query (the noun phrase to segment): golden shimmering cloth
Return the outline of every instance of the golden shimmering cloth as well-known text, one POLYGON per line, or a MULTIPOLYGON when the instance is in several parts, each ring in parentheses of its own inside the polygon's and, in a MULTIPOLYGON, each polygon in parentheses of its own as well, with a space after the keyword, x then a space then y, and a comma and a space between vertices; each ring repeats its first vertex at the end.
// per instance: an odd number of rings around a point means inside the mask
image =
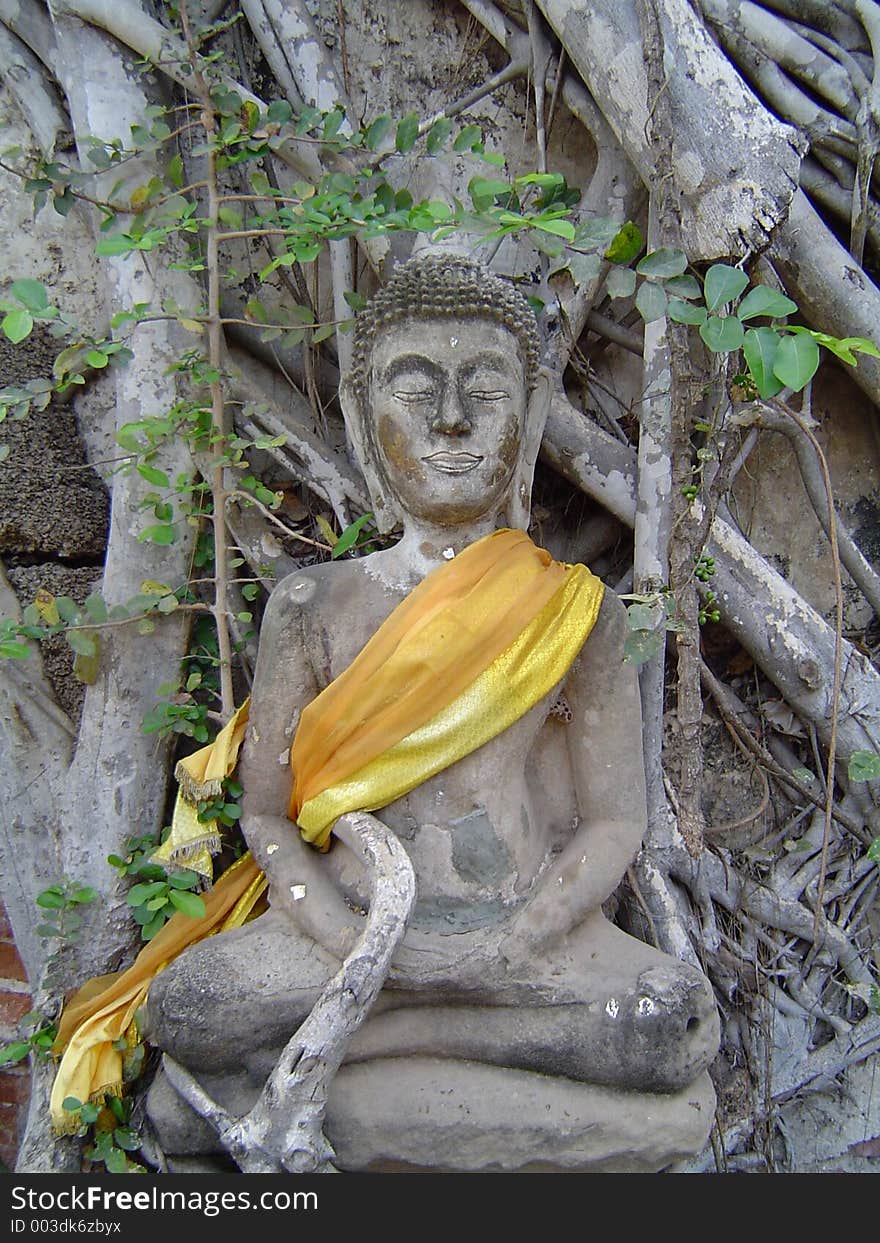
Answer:
POLYGON ((245 700, 212 742, 198 751, 178 761, 174 772, 179 787, 172 818, 171 831, 168 837, 151 856, 150 861, 168 870, 178 867, 184 867, 196 872, 210 884, 213 878, 212 856, 220 850, 221 841, 216 819, 199 821, 198 803, 219 797, 223 791, 222 780, 233 772, 247 728, 249 701, 245 700))
POLYGON ((288 813, 308 840, 323 849, 336 819, 347 811, 380 809, 490 740, 522 716, 564 677, 596 622, 604 586, 585 566, 556 562, 521 531, 503 529, 480 540, 434 571, 397 607, 348 668, 303 711, 291 751, 294 784, 288 813))
POLYGON ((102 1100, 106 1095, 122 1093, 124 1049, 117 1047, 123 1040, 129 1047, 137 1042, 135 1014, 143 1006, 154 977, 187 947, 216 932, 240 926, 252 914, 268 883, 249 852, 228 869, 204 899, 207 913, 200 919, 177 912, 142 950, 128 970, 89 980, 63 1009, 54 1051, 64 1050, 49 1099, 52 1124, 59 1133, 77 1129, 77 1115, 63 1109, 63 1101, 71 1096, 81 1102, 102 1100))

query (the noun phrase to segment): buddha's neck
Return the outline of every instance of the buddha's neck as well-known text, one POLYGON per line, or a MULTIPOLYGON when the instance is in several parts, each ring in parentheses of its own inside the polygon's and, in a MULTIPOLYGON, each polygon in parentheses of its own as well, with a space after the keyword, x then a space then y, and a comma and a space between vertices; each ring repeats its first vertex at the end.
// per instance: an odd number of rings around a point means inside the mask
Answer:
POLYGON ((504 525, 500 515, 491 514, 461 527, 440 526, 407 518, 403 537, 393 549, 396 560, 418 578, 423 578, 439 565, 451 559, 466 547, 504 525))

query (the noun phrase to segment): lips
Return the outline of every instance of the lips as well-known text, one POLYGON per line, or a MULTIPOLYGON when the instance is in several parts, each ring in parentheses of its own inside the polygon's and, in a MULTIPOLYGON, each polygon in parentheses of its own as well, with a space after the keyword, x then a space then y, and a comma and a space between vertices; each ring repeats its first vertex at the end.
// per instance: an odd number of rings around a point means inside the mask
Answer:
POLYGON ((456 474, 463 474, 473 469, 483 461, 483 457, 464 452, 438 452, 421 459, 435 469, 445 473, 456 474))

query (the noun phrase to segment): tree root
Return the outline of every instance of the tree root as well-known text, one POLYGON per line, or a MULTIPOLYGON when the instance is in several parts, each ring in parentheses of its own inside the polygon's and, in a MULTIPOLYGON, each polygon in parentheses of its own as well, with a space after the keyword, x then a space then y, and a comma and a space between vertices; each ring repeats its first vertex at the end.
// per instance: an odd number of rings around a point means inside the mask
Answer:
POLYGON ((171 1083, 187 1103, 213 1127, 221 1144, 244 1173, 333 1173, 333 1150, 322 1131, 328 1090, 352 1037, 366 1017, 387 976, 395 950, 403 936, 415 896, 415 878, 410 860, 395 835, 373 816, 359 812, 342 816, 333 830, 367 865, 374 881, 369 910, 361 940, 323 990, 311 1013, 286 1045, 255 1106, 243 1117, 237 1120, 208 1095, 191 1073, 165 1054, 164 1065, 171 1083))

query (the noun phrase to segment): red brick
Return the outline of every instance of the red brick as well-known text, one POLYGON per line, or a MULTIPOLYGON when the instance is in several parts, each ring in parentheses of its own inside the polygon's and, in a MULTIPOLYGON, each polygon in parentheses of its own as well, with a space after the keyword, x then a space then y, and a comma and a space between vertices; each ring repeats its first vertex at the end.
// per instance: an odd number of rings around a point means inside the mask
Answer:
POLYGON ((15 1027, 20 1021, 31 1009, 32 1004, 30 994, 0 990, 0 1023, 10 1027, 15 1027))
POLYGON ((0 1104, 0 1159, 8 1169, 13 1170, 17 1156, 18 1148, 25 1124, 26 1112, 23 1106, 0 1104))
POLYGON ((17 950, 13 943, 0 943, 0 979, 12 979, 27 982, 27 978, 25 970, 17 950))
POLYGON ((30 1095, 30 1076, 26 1069, 23 1073, 10 1070, 0 1074, 0 1105, 22 1105, 28 1102, 30 1095))

